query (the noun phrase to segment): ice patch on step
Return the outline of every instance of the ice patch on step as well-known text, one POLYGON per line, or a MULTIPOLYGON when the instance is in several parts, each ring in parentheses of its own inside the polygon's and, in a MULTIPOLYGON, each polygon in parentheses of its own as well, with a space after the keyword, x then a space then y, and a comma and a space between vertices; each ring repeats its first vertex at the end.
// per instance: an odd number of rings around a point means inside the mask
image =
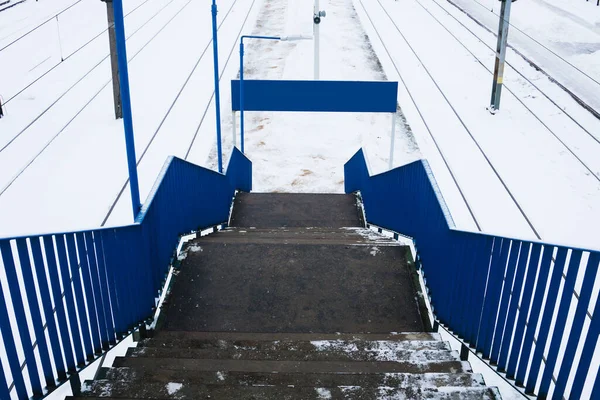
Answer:
POLYGON ((202 247, 196 244, 193 244, 188 247, 189 251, 196 252, 201 252, 203 251, 202 247))
POLYGON ((322 388, 315 388, 319 399, 331 399, 332 397, 331 393, 328 389, 322 388))
POLYGON ((219 371, 218 371, 216 375, 217 375, 217 379, 220 381, 224 381, 225 379, 225 374, 223 372, 219 371))
POLYGON ((183 384, 179 383, 170 382, 166 384, 166 388, 167 392, 169 395, 173 395, 179 391, 183 386, 183 384))
POLYGON ((372 256, 376 256, 380 251, 378 247, 374 246, 371 249, 370 253, 372 256))

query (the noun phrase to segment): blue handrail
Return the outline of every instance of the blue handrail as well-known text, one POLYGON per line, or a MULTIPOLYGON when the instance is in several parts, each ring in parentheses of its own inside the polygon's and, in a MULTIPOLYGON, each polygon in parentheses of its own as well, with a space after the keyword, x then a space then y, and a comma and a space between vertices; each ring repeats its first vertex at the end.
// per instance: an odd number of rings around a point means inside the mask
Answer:
POLYGON ((147 200, 138 214, 134 224, 118 227, 59 233, 41 234, 0 239, 0 259, 6 272, 9 293, 4 293, 0 284, 0 331, 13 382, 9 384, 0 361, 0 397, 4 399, 12 386, 20 400, 45 394, 114 345, 151 316, 181 235, 227 221, 235 190, 251 191, 251 163, 239 150, 234 149, 225 175, 173 157, 168 158, 147 200), (36 340, 39 358, 35 353, 32 338, 36 340), (27 372, 20 368, 24 356, 27 372), (14 327, 18 330, 19 342, 15 340, 14 327), (9 317, 12 313, 16 316, 14 324, 9 317), (23 358, 19 356, 17 349, 23 349, 23 358), (24 316, 31 315, 31 326, 24 316), (27 304, 21 296, 25 292, 27 304), (46 321, 46 330, 41 322, 46 321))
POLYGON ((455 228, 452 218, 427 162, 420 160, 374 176, 370 175, 364 153, 361 149, 344 165, 346 193, 361 191, 367 220, 373 224, 412 237, 421 261, 436 318, 450 329, 518 384, 525 386, 527 394, 535 394, 545 399, 552 388, 552 398, 562 399, 574 367, 575 371, 569 398, 581 399, 583 386, 593 384, 592 399, 600 395, 600 376, 592 383, 597 371, 590 371, 594 351, 600 332, 600 295, 593 305, 591 299, 600 261, 600 250, 506 237, 485 233, 461 231, 455 228), (568 316, 572 300, 577 297, 575 314, 569 325, 568 316), (577 347, 582 340, 584 351, 575 366, 577 347), (583 329, 590 309, 594 310, 587 332, 583 329), (576 296, 575 285, 578 278, 582 279, 581 291, 576 296), (553 372, 560 361, 559 374, 554 378, 553 372), (563 272, 566 265, 567 271, 563 282, 563 272), (544 351, 549 342, 549 352, 544 351))

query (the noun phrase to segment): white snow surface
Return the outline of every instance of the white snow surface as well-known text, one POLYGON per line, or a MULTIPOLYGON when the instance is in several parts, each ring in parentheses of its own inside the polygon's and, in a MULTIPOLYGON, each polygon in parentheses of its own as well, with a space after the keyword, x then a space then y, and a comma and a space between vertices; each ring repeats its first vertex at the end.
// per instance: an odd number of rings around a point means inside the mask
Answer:
POLYGON ((325 388, 315 388, 316 391, 319 399, 331 399, 332 397, 331 391, 325 388))
MULTIPOLYGON (((600 13, 596 1, 574 0, 533 0, 513 4, 511 8, 511 26, 509 30, 509 42, 528 58, 573 92, 596 111, 600 113, 600 13)), ((500 12, 500 2, 489 0, 451 0, 493 32, 498 31, 498 16, 500 12)))
POLYGON ((182 383, 178 383, 170 382, 166 384, 166 388, 167 392, 169 395, 173 395, 179 391, 183 386, 183 384, 182 383))

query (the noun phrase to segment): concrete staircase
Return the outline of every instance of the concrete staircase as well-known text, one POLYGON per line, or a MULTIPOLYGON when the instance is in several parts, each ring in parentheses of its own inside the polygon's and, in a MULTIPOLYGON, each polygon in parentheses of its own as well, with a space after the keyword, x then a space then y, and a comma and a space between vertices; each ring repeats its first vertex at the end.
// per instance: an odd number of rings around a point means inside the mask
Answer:
POLYGON ((152 338, 142 340, 123 357, 118 357, 111 368, 102 368, 96 380, 83 383, 82 394, 72 399, 114 398, 130 399, 500 399, 497 389, 486 387, 482 377, 472 371, 437 333, 432 333, 425 315, 409 250, 398 242, 366 230, 354 196, 338 195, 242 194, 236 198, 229 229, 187 243, 181 265, 159 325, 152 338))

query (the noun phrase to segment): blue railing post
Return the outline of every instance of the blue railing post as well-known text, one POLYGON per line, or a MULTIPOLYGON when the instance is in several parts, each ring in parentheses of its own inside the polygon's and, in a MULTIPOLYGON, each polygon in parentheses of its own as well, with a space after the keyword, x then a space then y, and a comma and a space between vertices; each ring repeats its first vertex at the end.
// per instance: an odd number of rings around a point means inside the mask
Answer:
POLYGON ((216 119, 217 141, 217 147, 218 169, 219 173, 223 173, 222 158, 221 128, 220 107, 220 100, 219 77, 218 57, 217 26, 217 15, 218 11, 217 9, 216 0, 213 1, 211 9, 212 13, 213 46, 214 60, 215 97, 216 119))
POLYGON ((242 36, 240 40, 240 131, 241 151, 244 155, 244 110, 243 79, 243 64, 244 46, 243 41, 244 37, 242 36))
POLYGON ((132 115, 128 73, 123 9, 122 0, 113 0, 117 53, 123 117, 127 154, 128 167, 133 215, 134 221, 141 207, 137 170, 132 115))

